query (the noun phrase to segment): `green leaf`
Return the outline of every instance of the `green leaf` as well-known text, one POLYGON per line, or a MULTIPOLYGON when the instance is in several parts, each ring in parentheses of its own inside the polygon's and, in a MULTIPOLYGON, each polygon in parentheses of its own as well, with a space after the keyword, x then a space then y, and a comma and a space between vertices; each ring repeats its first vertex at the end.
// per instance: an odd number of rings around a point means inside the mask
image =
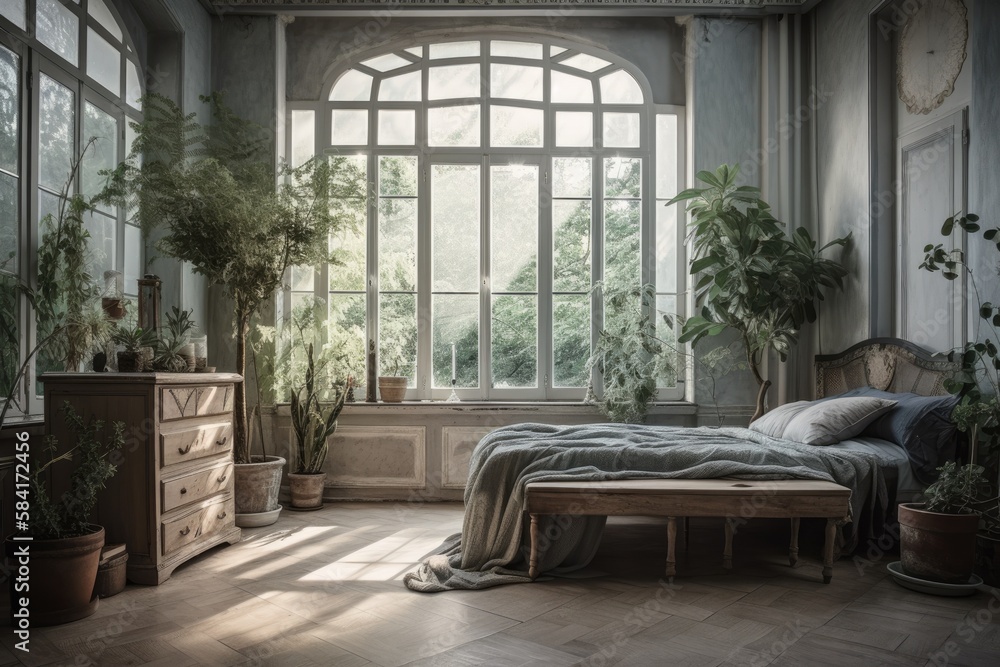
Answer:
POLYGON ((714 256, 707 256, 696 260, 691 263, 690 273, 695 274, 699 273, 710 267, 719 263, 719 259, 714 256))
POLYGON ((980 306, 980 315, 982 319, 990 319, 993 314, 993 306, 991 302, 986 302, 980 306))
POLYGON ((986 231, 983 235, 986 240, 993 240, 997 235, 1000 229, 994 228, 986 231))
POLYGON ((972 222, 978 222, 979 220, 980 219, 978 215, 974 214, 967 214, 966 219, 972 222))
POLYGON ((950 236, 954 228, 954 224, 955 222, 954 217, 948 217, 944 223, 941 230, 941 234, 945 236, 950 236))

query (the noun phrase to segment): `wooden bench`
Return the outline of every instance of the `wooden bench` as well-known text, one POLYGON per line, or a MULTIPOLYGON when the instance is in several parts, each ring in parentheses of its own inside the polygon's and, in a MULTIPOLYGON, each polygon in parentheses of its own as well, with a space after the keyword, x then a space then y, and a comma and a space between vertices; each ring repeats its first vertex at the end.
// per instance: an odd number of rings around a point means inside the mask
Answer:
POLYGON ((758 481, 731 479, 631 479, 625 480, 529 483, 526 488, 526 510, 530 516, 530 542, 529 576, 533 579, 538 576, 538 517, 549 514, 667 516, 667 543, 666 576, 671 579, 676 573, 675 546, 677 517, 726 517, 723 567, 732 567, 732 542, 734 527, 753 518, 791 518, 789 561, 793 567, 797 561, 799 519, 805 517, 827 518, 823 556, 823 583, 831 582, 837 526, 848 521, 850 489, 830 482, 807 480, 780 480, 758 481))

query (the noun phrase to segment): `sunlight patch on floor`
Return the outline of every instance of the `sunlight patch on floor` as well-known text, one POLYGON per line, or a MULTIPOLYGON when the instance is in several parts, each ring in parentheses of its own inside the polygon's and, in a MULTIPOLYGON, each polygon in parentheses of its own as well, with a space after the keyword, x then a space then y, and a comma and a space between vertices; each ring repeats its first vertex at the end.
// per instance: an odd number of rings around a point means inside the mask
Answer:
POLYGON ((429 533, 426 529, 410 528, 404 529, 364 547, 308 574, 299 580, 304 581, 361 580, 370 581, 387 581, 396 579, 404 572, 410 569, 429 553, 435 550, 445 538, 445 534, 429 533))

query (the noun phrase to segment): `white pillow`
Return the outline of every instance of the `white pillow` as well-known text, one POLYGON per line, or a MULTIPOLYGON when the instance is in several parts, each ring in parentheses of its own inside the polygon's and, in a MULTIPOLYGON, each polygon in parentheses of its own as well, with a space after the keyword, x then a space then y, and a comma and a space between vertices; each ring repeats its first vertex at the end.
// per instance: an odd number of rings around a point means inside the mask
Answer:
POLYGON ((847 397, 814 402, 802 401, 784 405, 770 411, 750 425, 750 429, 772 437, 796 441, 812 445, 828 445, 859 435, 866 426, 896 406, 896 401, 869 397, 847 397))

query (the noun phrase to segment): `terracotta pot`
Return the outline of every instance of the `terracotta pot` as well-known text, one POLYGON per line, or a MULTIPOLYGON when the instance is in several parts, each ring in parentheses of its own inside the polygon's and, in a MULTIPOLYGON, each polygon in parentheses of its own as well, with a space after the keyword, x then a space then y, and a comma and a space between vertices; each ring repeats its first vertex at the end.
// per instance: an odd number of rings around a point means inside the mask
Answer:
POLYGON ((387 403, 391 402, 395 403, 402 402, 407 388, 408 378, 401 376, 380 376, 378 379, 379 393, 382 401, 387 403))
POLYGON ((318 473, 292 473, 288 475, 292 507, 303 509, 317 508, 323 506, 323 495, 326 472, 318 473))
POLYGON ((256 526, 270 524, 277 520, 279 507, 278 502, 282 470, 285 463, 285 458, 275 456, 259 457, 252 457, 252 462, 235 464, 234 469, 234 486, 236 513, 236 526, 249 527, 245 522, 249 522, 256 526), (260 517, 241 517, 241 515, 254 515, 260 513, 272 513, 267 523, 260 523, 260 517))
POLYGON ((899 507, 901 565, 905 574, 926 580, 947 583, 968 583, 972 574, 975 560, 976 538, 979 520, 976 514, 944 514, 925 510, 922 503, 901 503, 899 507))
POLYGON ((102 297, 102 309, 108 317, 113 320, 119 320, 123 318, 125 314, 125 307, 122 299, 110 297, 102 297))
POLYGON ((118 369, 119 372, 138 372, 140 369, 141 356, 136 352, 119 351, 117 353, 118 369))
POLYGON ((105 540, 104 527, 94 526, 94 532, 78 537, 44 540, 35 539, 29 542, 13 540, 13 536, 7 538, 5 545, 13 576, 18 576, 18 571, 22 566, 17 552, 27 546, 30 560, 25 568, 30 574, 30 591, 23 594, 30 598, 30 626, 45 626, 62 624, 88 617, 96 611, 98 602, 95 586, 102 548, 105 540))

